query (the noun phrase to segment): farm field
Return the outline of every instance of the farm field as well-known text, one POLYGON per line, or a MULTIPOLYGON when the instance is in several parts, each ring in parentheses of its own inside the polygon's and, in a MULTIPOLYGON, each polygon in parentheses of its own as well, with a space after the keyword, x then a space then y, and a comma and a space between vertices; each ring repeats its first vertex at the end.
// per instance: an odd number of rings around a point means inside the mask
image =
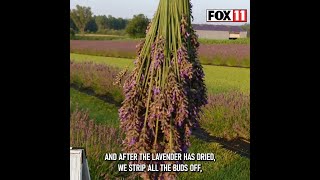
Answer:
MULTIPOLYGON (((224 40, 216 41, 221 43, 216 43, 212 40, 202 40, 203 42, 200 41, 199 54, 199 58, 202 64, 213 65, 227 66, 238 67, 250 67, 250 45, 238 43, 239 44, 225 43, 222 42, 229 42, 231 41, 224 40), (207 41, 209 43, 203 43, 207 41)), ((70 40, 70 52, 73 53, 111 57, 129 58, 133 59, 136 55, 136 46, 139 41, 133 40, 129 40, 122 39, 118 40, 70 40)))
MULTIPOLYGON (((75 34, 76 37, 73 38, 76 38, 71 40, 121 40, 121 39, 133 41, 138 41, 144 38, 131 38, 127 36, 118 35, 104 34, 75 34)), ((199 38, 199 43, 204 44, 250 44, 250 38, 244 38, 232 40, 223 40, 211 39, 199 38)))
MULTIPOLYGON (((190 153, 212 152, 216 154, 215 155, 216 162, 205 162, 201 161, 203 173, 194 173, 190 172, 186 173, 180 173, 178 179, 189 179, 191 175, 194 179, 222 179, 249 179, 250 164, 250 160, 247 158, 234 153, 221 147, 220 143, 211 142, 207 142, 196 137, 192 135, 191 141, 192 145, 189 150, 190 153)), ((107 113, 108 111, 115 112, 117 111, 117 108, 113 106, 109 107, 104 116, 98 112, 106 108, 102 101, 97 98, 88 95, 71 88, 70 91, 71 101, 71 105, 74 106, 76 102, 80 102, 87 105, 81 107, 88 110, 90 119, 94 119, 100 124, 104 124, 111 128, 119 126, 118 119, 107 113)), ((107 173, 113 174, 112 170, 107 170, 108 165, 102 158, 95 163, 107 166, 101 170, 101 172, 96 172, 101 174, 103 169, 107 173)), ((90 153, 91 148, 87 147, 87 153, 89 157, 91 152, 94 155, 98 150, 93 149, 90 153)), ((94 169, 95 165, 90 164, 90 157, 89 162, 90 169, 94 169)), ((124 177, 118 174, 110 177, 111 178, 120 177, 124 177)), ((192 161, 187 162, 195 164, 198 162, 192 161)), ((75 112, 75 109, 71 107, 71 112, 75 112)), ((117 145, 113 145, 118 147, 112 147, 120 149, 117 145)), ((105 149, 108 150, 111 152, 111 149, 105 149)))
MULTIPOLYGON (((242 68, 228 67, 219 66, 203 65, 205 74, 205 79, 208 91, 208 93, 213 93, 226 92, 234 90, 239 90, 245 93, 249 93, 250 89, 250 69, 246 68, 242 68)), ((129 68, 133 68, 133 59, 120 58, 106 57, 87 55, 71 53, 70 55, 70 59, 76 62, 82 62, 91 61, 97 63, 104 64, 120 68, 124 68, 129 65, 129 68)))
MULTIPOLYGON (((116 162, 109 164, 96 154, 108 152, 117 152, 121 148, 115 143, 111 142, 117 139, 120 139, 121 135, 119 131, 118 108, 123 97, 121 87, 113 87, 112 84, 114 78, 119 71, 129 65, 129 70, 133 68, 133 59, 118 58, 87 55, 71 53, 70 75, 72 86, 70 86, 71 116, 73 121, 86 123, 86 119, 91 119, 94 124, 89 127, 83 126, 78 126, 72 123, 71 130, 71 144, 76 144, 73 146, 82 146, 86 147, 88 156, 90 169, 93 176, 92 179, 114 179, 124 177, 130 179, 130 174, 126 173, 117 173, 115 169, 116 162), (101 144, 93 139, 100 139, 101 144), (87 134, 79 133, 81 131, 87 132, 87 134), (105 137, 106 132, 111 136, 105 137)), ((201 116, 200 125, 208 134, 205 138, 201 133, 195 132, 191 139, 191 146, 188 152, 213 152, 217 162, 201 161, 203 173, 180 173, 178 179, 216 179, 220 180, 229 179, 245 180, 250 179, 250 158, 226 147, 224 143, 230 140, 238 139, 239 137, 250 141, 250 119, 249 115, 250 105, 250 69, 246 68, 224 67, 220 66, 204 65, 205 77, 205 82, 208 89, 209 103, 204 109, 203 115, 201 116), (212 141, 208 139, 215 137, 223 139, 222 143, 218 141, 212 141)), ((198 163, 190 161, 189 163, 198 163)))

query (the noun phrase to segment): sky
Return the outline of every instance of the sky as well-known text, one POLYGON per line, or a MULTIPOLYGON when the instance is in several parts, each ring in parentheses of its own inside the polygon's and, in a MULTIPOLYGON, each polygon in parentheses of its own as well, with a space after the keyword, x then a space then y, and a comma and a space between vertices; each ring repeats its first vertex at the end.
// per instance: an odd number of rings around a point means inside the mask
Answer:
MULTIPOLYGON (((91 7, 91 9, 94 15, 111 15, 115 17, 130 18, 137 14, 142 14, 146 15, 150 20, 153 16, 158 6, 159 0, 70 0, 70 9, 74 9, 76 5, 87 6, 91 7)), ((250 23, 250 0, 190 0, 193 5, 193 10, 192 8, 194 19, 193 24, 217 24, 236 25, 240 25, 245 23, 223 22, 206 22, 206 9, 248 9, 248 23, 250 23)))

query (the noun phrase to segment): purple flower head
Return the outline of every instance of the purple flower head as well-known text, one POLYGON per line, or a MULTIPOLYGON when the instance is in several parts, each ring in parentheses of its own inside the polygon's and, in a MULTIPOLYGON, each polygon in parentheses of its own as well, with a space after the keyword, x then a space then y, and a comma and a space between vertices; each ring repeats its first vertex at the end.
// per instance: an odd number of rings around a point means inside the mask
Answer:
POLYGON ((168 110, 169 110, 170 113, 174 112, 174 109, 171 105, 168 110))
POLYGON ((155 49, 155 43, 153 43, 152 46, 152 53, 155 49))
POLYGON ((175 101, 176 99, 176 93, 174 92, 172 97, 172 101, 175 101))
POLYGON ((121 110, 119 110, 120 117, 121 121, 127 120, 126 119, 128 115, 128 112, 123 110, 122 108, 121 110))
POLYGON ((136 84, 136 82, 134 79, 130 84, 128 83, 127 82, 124 86, 124 90, 126 94, 133 89, 133 88, 136 84))
POLYGON ((188 135, 190 136, 192 132, 192 130, 190 129, 186 132, 187 134, 188 135))
POLYGON ((155 96, 159 94, 160 94, 160 88, 158 87, 154 88, 153 87, 154 96, 155 96))
POLYGON ((183 55, 183 51, 180 47, 177 52, 178 56, 178 63, 181 64, 183 55))
POLYGON ((162 53, 156 53, 155 58, 154 65, 156 69, 157 69, 164 60, 164 54, 162 53))
POLYGON ((196 121, 193 126, 195 128, 199 128, 200 126, 198 121, 196 121))
POLYGON ((164 60, 164 54, 162 52, 159 57, 161 61, 164 60))
POLYGON ((182 77, 188 77, 188 72, 185 70, 181 70, 180 75, 182 77))
POLYGON ((179 127, 183 126, 182 125, 182 121, 179 121, 178 124, 179 127))
POLYGON ((131 146, 135 144, 136 140, 136 138, 132 138, 129 144, 131 146))
POLYGON ((155 113, 154 115, 153 113, 150 118, 153 119, 156 117, 155 113))
POLYGON ((182 149, 182 153, 188 153, 188 149, 186 145, 184 145, 182 149))
POLYGON ((197 115, 197 111, 195 110, 193 110, 194 115, 197 115))

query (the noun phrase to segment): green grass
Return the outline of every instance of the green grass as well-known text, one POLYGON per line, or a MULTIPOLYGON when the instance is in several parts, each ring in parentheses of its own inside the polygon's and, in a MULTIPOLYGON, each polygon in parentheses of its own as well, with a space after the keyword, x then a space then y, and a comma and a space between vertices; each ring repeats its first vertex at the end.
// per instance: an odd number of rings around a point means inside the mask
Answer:
MULTIPOLYGON (((189 150, 190 153, 214 153, 216 161, 203 161, 199 162, 193 161, 187 161, 188 164, 202 164, 203 173, 193 172, 185 172, 179 174, 178 179, 182 180, 191 178, 197 180, 204 179, 213 180, 211 179, 220 180, 248 180, 250 173, 250 159, 242 157, 232 152, 221 147, 218 143, 212 142, 206 142, 196 138, 193 135, 191 138, 191 146, 189 150)), ((115 127, 119 127, 117 109, 118 108, 110 104, 104 102, 94 97, 80 92, 72 88, 70 89, 71 101, 72 104, 78 104, 79 109, 84 109, 89 111, 89 117, 93 119, 98 123, 100 123, 114 126, 115 127)), ((71 107, 75 107, 74 105, 71 107)))
POLYGON ((185 161, 189 164, 202 164, 202 168, 203 172, 202 173, 194 172, 185 172, 179 174, 178 179, 186 179, 201 180, 205 179, 212 180, 246 180, 250 179, 250 159, 240 156, 230 151, 223 148, 217 143, 211 142, 209 143, 196 138, 193 135, 191 138, 191 146, 188 153, 214 153, 216 161, 185 161))
POLYGON ((199 38, 199 43, 204 44, 250 44, 250 38, 243 38, 232 40, 226 39, 228 40, 223 40, 211 39, 207 39, 199 38))
MULTIPOLYGON (((226 92, 230 91, 237 90, 241 91, 245 93, 250 93, 250 69, 246 68, 226 67, 221 66, 203 65, 205 74, 205 80, 207 87, 209 93, 217 93, 226 92)), ((96 63, 100 63, 105 64, 116 67, 123 68, 129 65, 130 70, 134 67, 132 59, 120 58, 107 57, 87 55, 70 53, 70 58, 76 62, 92 61, 96 63)))
MULTIPOLYGON (((103 101, 93 96, 90 96, 84 93, 78 91, 72 88, 70 88, 70 100, 72 105, 71 108, 75 108, 78 105, 79 109, 88 110, 90 118, 94 119, 97 123, 100 123, 109 125, 112 127, 119 127, 118 112, 117 107, 114 105, 103 101)), ((73 111, 73 109, 70 110, 73 111)))

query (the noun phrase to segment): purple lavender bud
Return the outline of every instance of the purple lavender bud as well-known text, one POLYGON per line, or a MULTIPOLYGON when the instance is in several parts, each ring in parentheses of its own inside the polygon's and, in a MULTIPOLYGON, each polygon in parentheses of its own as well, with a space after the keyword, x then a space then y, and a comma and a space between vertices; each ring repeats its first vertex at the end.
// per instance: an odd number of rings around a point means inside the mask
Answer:
POLYGON ((197 114, 196 110, 193 110, 194 115, 198 115, 197 114))
POLYGON ((136 141, 135 138, 132 138, 129 144, 130 146, 134 145, 136 141))
POLYGON ((175 101, 176 99, 176 93, 173 93, 172 101, 175 101))
POLYGON ((158 68, 160 63, 158 62, 160 61, 156 61, 155 64, 155 68, 157 69, 158 68))
POLYGON ((160 88, 156 87, 157 88, 153 88, 154 96, 158 95, 159 93, 160 95, 160 88))
POLYGON ((171 114, 174 110, 175 109, 171 106, 169 109, 169 111, 171 114))
POLYGON ((182 60, 182 57, 180 56, 178 56, 178 64, 181 64, 182 60))
POLYGON ((190 128, 187 132, 187 136, 188 134, 190 136, 192 132, 192 130, 190 128))
POLYGON ((161 52, 160 57, 161 63, 164 58, 164 54, 162 53, 161 52))
POLYGON ((178 63, 181 64, 183 53, 182 49, 180 47, 177 52, 178 56, 178 63))
POLYGON ((182 153, 188 153, 188 149, 186 145, 184 145, 182 149, 182 153))

